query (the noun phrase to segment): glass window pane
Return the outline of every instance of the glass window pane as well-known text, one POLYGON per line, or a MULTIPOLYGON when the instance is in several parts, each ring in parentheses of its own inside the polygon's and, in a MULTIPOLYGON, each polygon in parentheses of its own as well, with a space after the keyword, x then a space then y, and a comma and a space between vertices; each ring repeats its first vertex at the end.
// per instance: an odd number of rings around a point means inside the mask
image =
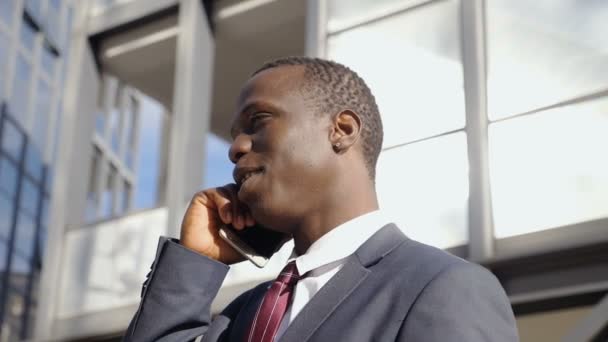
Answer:
POLYGON ((103 192, 102 199, 102 217, 106 218, 112 216, 114 212, 114 194, 113 190, 117 175, 117 170, 115 166, 111 165, 110 166, 107 181, 106 187, 103 192))
POLYGON ((442 248, 463 244, 468 241, 467 221, 468 179, 468 163, 466 143, 466 136, 463 132, 384 151, 380 157, 377 169, 377 188, 380 206, 399 226, 409 236, 416 240, 442 248))
POLYGON ((43 199, 41 215, 40 219, 41 225, 45 225, 44 226, 48 225, 49 216, 50 202, 48 197, 46 197, 43 199))
POLYGON ((26 9, 31 16, 33 16, 36 21, 42 24, 42 11, 41 4, 42 0, 25 0, 25 5, 26 9))
POLYGON ((459 1, 444 1, 420 8, 377 22, 329 37, 328 44, 328 57, 351 67, 367 82, 375 96, 382 116, 384 129, 384 148, 440 133, 465 127, 463 80, 460 49, 459 1), (370 51, 381 57, 381 61, 370 62, 370 51))
POLYGON ((608 143, 608 98, 600 100, 551 110, 537 114, 492 124, 489 133, 492 200, 493 204, 496 236, 500 238, 532 232, 608 216, 608 160, 605 156, 608 143))
POLYGON ((20 34, 21 45, 27 49, 28 51, 33 52, 36 38, 37 31, 27 20, 23 20, 21 25, 21 29, 20 34))
POLYGON ((14 198, 16 192, 18 173, 17 166, 11 161, 5 158, 0 158, 0 191, 10 198, 14 198))
POLYGON ((15 246, 18 253, 22 258, 29 260, 33 257, 34 253, 35 239, 35 231, 36 227, 35 220, 28 215, 29 214, 20 213, 18 218, 16 234, 15 246))
MULTIPOLYGON (((10 233, 12 229, 12 222, 14 207, 13 201, 2 194, 0 194, 0 241, 2 244, 6 244, 10 237, 10 233)), ((5 256, 6 250, 0 249, 0 257, 5 256)), ((4 263, 2 263, 2 267, 4 267, 4 263)), ((1 268, 2 270, 5 268, 1 268)))
POLYGON ((39 190, 28 178, 23 178, 22 181, 21 193, 20 202, 20 208, 28 212, 32 217, 37 215, 38 202, 39 196, 39 190))
POLYGON ((488 78, 488 101, 490 118, 494 119, 524 112, 559 102, 608 87, 608 20, 608 1, 582 1, 574 0, 552 1, 527 1, 493 0, 486 1, 487 15, 489 73, 488 78))
POLYGON ((51 91, 49 86, 46 81, 39 79, 36 97, 36 103, 34 115, 34 123, 32 139, 41 151, 47 144, 46 140, 48 128, 49 118, 51 114, 51 91))
POLYGON ((27 144, 27 150, 25 162, 25 169, 27 173, 37 181, 41 182, 43 171, 43 164, 42 157, 38 149, 32 144, 27 144))
POLYGON ((14 160, 19 161, 21 158, 24 141, 24 135, 20 129, 10 120, 4 120, 4 125, 2 135, 2 149, 11 156, 14 160))
MULTIPOLYGON (((2 332, 3 336, 7 336, 6 341, 21 341, 21 330, 23 322, 23 318, 22 316, 25 312, 25 300, 22 294, 16 291, 11 290, 9 293, 5 309, 6 313, 5 321, 2 328, 2 332)), ((19 275, 11 275, 11 280, 15 277, 23 277, 20 273, 19 275)))
POLYGON ((45 44, 42 50, 42 55, 41 59, 42 63, 42 66, 45 72, 52 78, 54 77, 54 73, 55 67, 57 60, 57 56, 51 51, 49 47, 45 44))
POLYGON ((6 26, 10 28, 12 25, 12 21, 13 23, 15 5, 16 1, 12 0, 4 0, 0 1, 0 21, 2 21, 6 26))
POLYGON ((15 71, 15 77, 13 81, 13 89, 11 99, 10 97, 12 108, 11 113, 16 117, 21 119, 22 123, 27 115, 28 103, 30 96, 31 72, 31 66, 24 56, 19 53, 17 60, 15 71))
POLYGON ((130 200, 131 194, 131 185, 126 181, 124 181, 123 184, 122 194, 121 199, 122 203, 121 204, 121 209, 123 213, 128 211, 129 207, 130 200))
POLYGON ((372 1, 368 0, 332 0, 327 2, 328 18, 328 31, 332 32, 343 27, 355 21, 364 20, 373 16, 390 13, 407 3, 411 3, 411 0, 376 0, 372 1))
MULTIPOLYGON (((8 59, 8 51, 10 46, 9 39, 6 34, 2 31, 0 31, 0 75, 6 75, 7 69, 6 71, 8 59)), ((3 76, 0 80, 0 101, 4 100, 5 96, 4 92, 5 90, 5 79, 3 76)), ((0 11, 4 11, 1 4, 6 1, 0 1, 0 11)))
POLYGON ((47 24, 45 28, 49 38, 53 43, 53 45, 58 44, 60 37, 60 29, 59 25, 60 13, 58 9, 53 7, 52 5, 47 8, 47 14, 46 16, 47 24))
MULTIPOLYGON (((53 134, 53 138, 51 142, 52 144, 52 152, 50 156, 49 160, 54 160, 57 156, 57 151, 59 143, 59 140, 61 133, 63 118, 63 111, 62 100, 60 97, 57 107, 56 112, 57 110, 57 115, 55 116, 55 120, 53 134)), ((53 166, 49 168, 53 174, 53 166)), ((48 186, 53 185, 49 181, 48 186)))
MULTIPOLYGON (((7 242, 3 240, 1 241, 0 242, 0 272, 5 273, 7 268, 7 261, 6 257, 8 249, 8 247, 6 243, 7 242)), ((0 282, 0 292, 4 291, 4 286, 3 282, 0 282)))

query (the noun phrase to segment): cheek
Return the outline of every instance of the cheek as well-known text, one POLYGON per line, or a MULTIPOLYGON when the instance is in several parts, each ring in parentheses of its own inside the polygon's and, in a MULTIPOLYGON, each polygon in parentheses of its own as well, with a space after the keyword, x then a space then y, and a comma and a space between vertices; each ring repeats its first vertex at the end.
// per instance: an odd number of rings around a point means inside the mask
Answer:
POLYGON ((316 190, 323 185, 328 167, 331 150, 328 149, 326 142, 327 137, 322 137, 318 131, 314 134, 310 134, 307 130, 302 129, 287 136, 282 145, 278 146, 276 163, 277 169, 280 174, 281 185, 285 186, 284 191, 295 192, 308 192, 316 190))

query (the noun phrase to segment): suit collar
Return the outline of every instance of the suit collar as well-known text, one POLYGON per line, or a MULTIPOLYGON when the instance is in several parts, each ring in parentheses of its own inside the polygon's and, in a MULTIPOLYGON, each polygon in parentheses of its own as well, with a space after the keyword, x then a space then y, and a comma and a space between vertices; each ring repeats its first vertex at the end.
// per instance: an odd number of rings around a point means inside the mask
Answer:
POLYGON ((364 267, 368 267, 376 263, 385 256, 408 239, 398 227, 393 223, 391 223, 386 225, 375 234, 368 240, 354 253, 364 267))
POLYGON ((296 342, 306 341, 344 300, 350 296, 372 271, 368 267, 376 263, 398 246, 407 240, 404 234, 393 224, 388 224, 376 233, 357 250, 354 254, 349 257, 340 271, 326 284, 316 294, 300 312, 289 326, 281 338, 281 342, 296 342))

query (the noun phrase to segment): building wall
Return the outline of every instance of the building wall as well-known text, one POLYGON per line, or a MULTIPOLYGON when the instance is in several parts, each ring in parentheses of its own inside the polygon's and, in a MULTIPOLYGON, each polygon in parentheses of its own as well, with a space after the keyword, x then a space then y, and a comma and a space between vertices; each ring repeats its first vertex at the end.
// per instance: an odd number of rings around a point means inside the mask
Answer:
POLYGON ((63 110, 62 93, 73 9, 67 0, 6 0, 0 2, 0 102, 2 109, 0 120, 0 248, 0 341, 14 341, 31 337, 36 314, 42 257, 48 230, 48 213, 51 199, 54 170, 53 158, 56 154, 60 123, 63 110))

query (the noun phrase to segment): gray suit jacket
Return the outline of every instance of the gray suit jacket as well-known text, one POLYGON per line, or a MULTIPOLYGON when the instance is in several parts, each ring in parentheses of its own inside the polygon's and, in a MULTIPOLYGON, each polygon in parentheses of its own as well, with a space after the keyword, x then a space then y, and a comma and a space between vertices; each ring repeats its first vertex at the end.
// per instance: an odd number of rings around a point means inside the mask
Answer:
MULTIPOLYGON (((491 273, 479 266, 450 255, 440 250, 409 239, 392 223, 381 229, 348 258, 344 266, 311 300, 296 317, 280 340, 282 342, 325 341, 465 341, 469 342, 486 341, 514 342, 518 340, 514 317, 506 296, 498 281, 491 273)), ((126 333, 123 341, 190 341, 202 335, 202 341, 243 341, 252 319, 270 283, 264 283, 242 294, 212 320, 209 308, 217 293, 228 270, 227 266, 200 255, 172 241, 162 239, 154 264, 143 289, 141 304, 126 333)))

